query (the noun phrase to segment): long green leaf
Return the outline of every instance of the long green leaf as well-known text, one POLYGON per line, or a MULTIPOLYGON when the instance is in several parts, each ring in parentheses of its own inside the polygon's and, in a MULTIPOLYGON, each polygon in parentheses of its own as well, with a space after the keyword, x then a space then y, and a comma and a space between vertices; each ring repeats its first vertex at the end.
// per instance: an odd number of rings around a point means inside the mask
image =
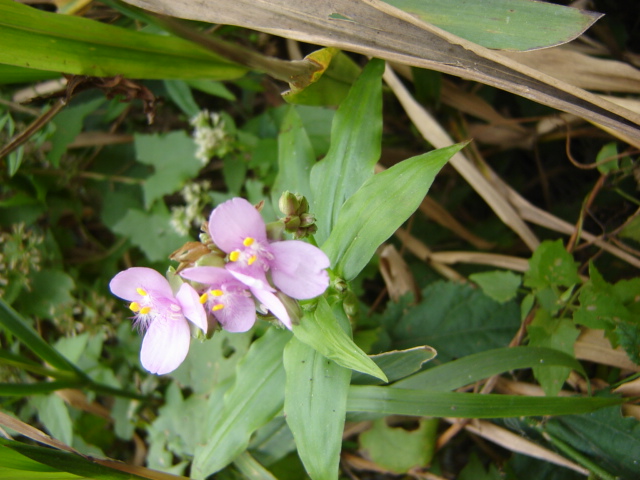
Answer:
POLYGON ((226 466, 245 450, 253 432, 273 418, 283 408, 284 398, 285 372, 282 363, 282 353, 285 345, 292 336, 288 333, 271 328, 263 337, 253 343, 247 354, 238 364, 235 384, 225 394, 223 404, 206 413, 212 423, 207 442, 196 449, 191 474, 192 478, 203 479, 226 466))
POLYGON ((397 415, 468 418, 500 418, 526 416, 565 415, 591 412, 600 408, 622 403, 623 399, 613 398, 579 397, 536 397, 445 392, 433 392, 422 390, 413 390, 375 386, 351 386, 346 410, 356 412, 369 412, 386 415, 397 415))
POLYGON ((347 368, 363 372, 387 382, 387 377, 379 367, 356 345, 348 334, 342 329, 334 312, 324 297, 320 297, 315 310, 304 315, 299 325, 293 327, 294 334, 299 340, 313 348, 326 357, 347 368))
POLYGON ((295 107, 289 107, 282 122, 278 138, 278 171, 272 191, 272 202, 276 206, 282 192, 287 191, 304 195, 310 204, 312 200, 310 182, 310 172, 316 161, 316 155, 299 113, 295 107))
POLYGON ((351 371, 326 358, 311 347, 294 338, 285 347, 283 359, 287 377, 284 409, 287 422, 295 438, 298 453, 310 477, 315 480, 337 479, 346 410, 346 403, 351 371))
POLYGON ((0 52, 0 63, 37 69, 93 76, 107 76, 122 75, 127 77, 155 79, 188 78, 229 79, 241 77, 247 70, 224 60, 205 49, 181 38, 143 33, 78 17, 47 13, 10 0, 0 0, 0 37, 2 41, 0 52))
POLYGON ((24 384, 20 383, 0 383, 0 396, 25 396, 50 393, 60 389, 77 388, 85 387, 81 382, 75 381, 53 381, 51 382, 41 382, 24 384))
POLYGON ((0 324, 15 336, 26 346, 34 352, 40 358, 55 368, 76 374, 76 377, 80 379, 87 379, 86 375, 73 364, 52 347, 9 305, 0 297, 0 324))
POLYGON ((409 389, 422 389, 426 391, 438 392, 450 391, 494 375, 517 369, 545 366, 561 366, 576 370, 586 378, 588 377, 581 364, 573 357, 560 351, 548 348, 528 347, 522 347, 504 348, 494 349, 467 356, 416 374, 408 378, 396 382, 393 386, 398 388, 409 389))
MULTIPOLYGON (((420 370, 425 363, 435 358, 437 353, 434 349, 428 346, 421 346, 403 350, 396 350, 370 356, 370 357, 383 371, 390 382, 402 379, 420 370)), ((380 381, 359 372, 353 372, 351 384, 366 385, 380 384, 380 381)))
POLYGON ((311 172, 311 187, 315 198, 311 208, 318 221, 317 242, 322 243, 327 239, 335 224, 342 205, 373 173, 374 167, 380 156, 382 125, 382 99, 381 95, 382 85, 381 78, 384 68, 384 62, 373 58, 365 68, 352 87, 347 97, 341 104, 334 117, 331 133, 331 147, 325 158, 316 164, 311 172))
POLYGON ((341 209, 338 219, 328 239, 322 246, 323 251, 327 254, 336 273, 347 280, 351 280, 366 266, 378 247, 396 231, 418 207, 427 193, 436 175, 448 160, 466 144, 457 144, 408 159, 367 180, 357 192, 347 200, 341 209))
POLYGON ((0 451, 9 448, 37 462, 45 465, 62 472, 68 472, 81 477, 99 480, 144 480, 144 477, 119 471, 93 462, 79 455, 49 448, 44 448, 30 445, 26 445, 18 442, 0 439, 0 451))
POLYGON ((488 48, 521 51, 548 47, 568 42, 581 34, 599 18, 600 14, 543 2, 527 0, 482 0, 459 2, 448 0, 384 0, 384 1, 444 30, 488 48))

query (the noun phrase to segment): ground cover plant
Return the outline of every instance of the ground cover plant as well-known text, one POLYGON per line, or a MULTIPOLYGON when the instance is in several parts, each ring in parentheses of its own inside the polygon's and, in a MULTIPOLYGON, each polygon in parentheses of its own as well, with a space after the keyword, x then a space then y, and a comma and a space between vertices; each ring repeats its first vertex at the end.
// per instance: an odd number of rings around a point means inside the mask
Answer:
POLYGON ((411 478, 442 479, 637 478, 640 473, 640 389, 639 166, 640 137, 637 8, 598 1, 565 6, 527 0, 302 2, 225 0, 0 2, 0 162, 0 477, 29 479, 236 478, 266 479, 411 478))

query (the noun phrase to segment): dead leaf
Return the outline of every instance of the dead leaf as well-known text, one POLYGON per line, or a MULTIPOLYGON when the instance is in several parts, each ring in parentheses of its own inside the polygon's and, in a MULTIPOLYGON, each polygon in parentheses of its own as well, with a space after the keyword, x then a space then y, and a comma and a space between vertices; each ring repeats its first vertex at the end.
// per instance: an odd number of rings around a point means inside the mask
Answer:
POLYGON ((498 53, 463 39, 418 19, 410 14, 379 0, 334 0, 330 2, 320 2, 313 0, 300 0, 294 3, 287 0, 126 0, 132 4, 165 15, 215 23, 236 25, 318 45, 335 47, 396 62, 439 71, 487 84, 593 121, 635 138, 640 138, 640 116, 586 91, 560 81, 498 53))

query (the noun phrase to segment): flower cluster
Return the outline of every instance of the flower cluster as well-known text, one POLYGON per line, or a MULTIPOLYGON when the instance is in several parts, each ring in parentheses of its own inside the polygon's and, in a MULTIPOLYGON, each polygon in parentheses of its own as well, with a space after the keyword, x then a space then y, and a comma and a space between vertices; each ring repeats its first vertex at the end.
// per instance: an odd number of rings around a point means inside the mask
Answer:
POLYGON ((179 274, 186 281, 174 295, 169 283, 163 276, 151 269, 135 267, 120 273, 113 278, 109 287, 114 294, 130 302, 129 308, 135 313, 135 324, 145 332, 141 354, 141 362, 146 369, 153 373, 167 373, 177 368, 187 355, 190 339, 190 322, 206 334, 210 326, 218 324, 229 332, 243 332, 252 328, 257 318, 256 311, 264 312, 269 311, 287 328, 292 329, 292 320, 283 300, 289 297, 298 300, 310 299, 322 294, 330 284, 327 269, 330 263, 328 257, 317 247, 299 240, 272 241, 268 238, 266 225, 257 209, 243 198, 235 198, 223 203, 212 211, 208 224, 208 232, 213 246, 224 255, 217 266, 193 266, 181 270, 179 274))

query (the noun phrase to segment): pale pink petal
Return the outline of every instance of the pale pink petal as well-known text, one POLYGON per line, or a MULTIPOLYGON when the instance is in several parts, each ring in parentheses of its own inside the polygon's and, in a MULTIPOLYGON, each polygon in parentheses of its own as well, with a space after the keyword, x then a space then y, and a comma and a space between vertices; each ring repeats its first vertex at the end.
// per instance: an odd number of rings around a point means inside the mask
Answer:
POLYGON ((188 352, 190 343, 190 329, 186 319, 170 319, 157 317, 149 326, 144 337, 140 354, 141 363, 145 369, 152 373, 160 375, 168 373, 176 369, 184 360, 188 352))
POLYGON ((248 287, 252 289, 266 290, 267 291, 274 292, 275 290, 269 284, 266 279, 264 272, 260 272, 259 271, 260 275, 248 275, 242 272, 233 269, 234 265, 232 264, 227 264, 227 268, 230 273, 238 280, 243 284, 248 287))
POLYGON ((227 253, 243 247, 243 241, 248 237, 254 238, 257 242, 267 242, 265 224, 260 214, 251 203, 244 199, 238 197, 227 201, 221 204, 212 211, 209 221, 209 232, 214 243, 222 250, 227 253))
POLYGON ((231 332, 244 332, 250 330, 256 322, 256 312, 254 300, 250 296, 246 295, 242 292, 230 292, 225 297, 225 304, 224 308, 213 313, 224 330, 231 332))
POLYGON ((196 267, 184 269, 180 274, 183 278, 207 285, 218 285, 229 282, 237 282, 233 276, 225 268, 215 267, 201 266, 203 267, 196 267))
POLYGON ((275 294, 269 291, 262 289, 256 289, 252 288, 251 291, 256 298, 276 317, 289 329, 292 329, 291 321, 285 306, 275 294))
POLYGON ((165 297, 174 297, 171 288, 166 278, 156 271, 152 269, 144 267, 132 267, 114 276, 109 285, 112 293, 120 298, 131 301, 137 300, 141 297, 137 290, 139 288, 154 292, 156 296, 165 297))
POLYGON ((324 293, 329 284, 329 276, 326 270, 330 265, 330 261, 324 252, 313 245, 300 241, 282 241, 270 244, 274 258, 271 262, 271 277, 275 286, 288 296, 299 300, 313 298, 324 293))
POLYGON ((183 283, 176 295, 176 298, 180 304, 183 313, 185 317, 206 333, 208 326, 206 313, 202 304, 200 301, 200 297, 193 287, 187 283, 183 283))

